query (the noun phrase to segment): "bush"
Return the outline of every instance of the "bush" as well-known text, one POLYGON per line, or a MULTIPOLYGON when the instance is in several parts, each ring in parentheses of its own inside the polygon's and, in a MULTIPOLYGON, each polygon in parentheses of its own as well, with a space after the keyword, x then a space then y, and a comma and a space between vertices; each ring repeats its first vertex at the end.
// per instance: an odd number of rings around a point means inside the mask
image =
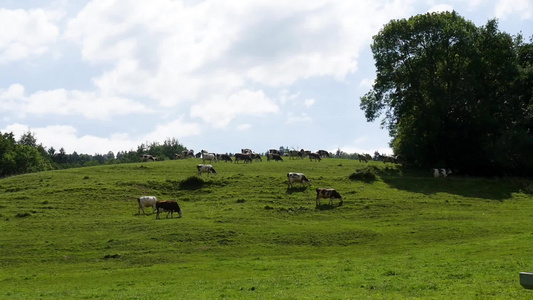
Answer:
POLYGON ((378 177, 377 174, 377 168, 373 166, 369 167, 366 167, 362 169, 358 170, 354 173, 352 173, 349 177, 350 180, 357 181, 363 181, 368 183, 376 181, 378 177))
POLYGON ((185 190, 191 190, 200 189, 202 188, 204 184, 204 180, 203 179, 196 176, 191 176, 186 179, 182 180, 179 184, 179 188, 185 190))

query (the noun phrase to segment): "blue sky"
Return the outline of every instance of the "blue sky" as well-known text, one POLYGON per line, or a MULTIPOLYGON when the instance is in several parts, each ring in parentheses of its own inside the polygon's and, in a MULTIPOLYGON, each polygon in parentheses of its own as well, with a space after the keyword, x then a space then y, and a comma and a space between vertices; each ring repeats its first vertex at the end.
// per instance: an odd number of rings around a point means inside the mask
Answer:
POLYGON ((410 0, 327 1, 319 0, 269 1, 130 0, 60 1, 0 0, 0 132, 14 132, 17 137, 30 130, 44 146, 90 154, 133 149, 142 143, 159 142, 174 137, 187 148, 222 153, 248 148, 261 152, 282 146, 299 149, 372 153, 376 150, 390 154, 388 132, 380 127, 380 121, 368 123, 359 107, 359 98, 369 90, 375 76, 374 63, 370 49, 372 38, 388 21, 433 11, 456 10, 460 15, 480 26, 497 17, 500 29, 513 35, 521 32, 527 39, 533 35, 533 0, 418 1, 410 0))

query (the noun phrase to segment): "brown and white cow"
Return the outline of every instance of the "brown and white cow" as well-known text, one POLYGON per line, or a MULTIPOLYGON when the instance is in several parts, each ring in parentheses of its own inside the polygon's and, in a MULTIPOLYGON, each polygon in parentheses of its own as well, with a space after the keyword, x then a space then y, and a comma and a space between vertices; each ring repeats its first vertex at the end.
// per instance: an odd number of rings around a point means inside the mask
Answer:
POLYGON ((314 159, 316 161, 321 161, 321 158, 319 154, 317 153, 310 153, 309 156, 310 161, 312 161, 314 159))
POLYGON ((171 217, 172 219, 173 217, 173 213, 176 212, 179 214, 179 218, 183 217, 182 216, 182 211, 177 202, 173 200, 168 200, 170 201, 160 201, 156 203, 156 207, 157 211, 156 219, 160 219, 159 215, 161 211, 162 212, 168 212, 166 217, 167 219, 170 213, 171 217))
POLYGON ((156 208, 156 204, 158 201, 156 197, 154 196, 142 196, 137 199, 138 203, 138 215, 142 209, 144 215, 145 213, 144 207, 151 207, 153 208, 153 212, 155 212, 156 208))
POLYGON ((207 165, 203 164, 198 164, 197 167, 198 173, 197 171, 198 176, 201 176, 202 173, 207 173, 209 177, 211 173, 215 174, 215 176, 217 176, 217 172, 216 171, 213 167, 212 165, 208 164, 207 165))
POLYGON ((329 188, 317 188, 316 191, 317 194, 316 203, 317 206, 320 206, 320 199, 323 198, 330 198, 329 205, 333 204, 333 198, 340 199, 340 201, 339 205, 343 205, 343 198, 340 193, 338 193, 335 189, 329 188))
POLYGON ((303 186, 304 184, 308 184, 306 185, 311 186, 311 181, 302 173, 298 173, 290 172, 288 173, 287 174, 288 182, 288 186, 291 187, 293 187, 293 183, 300 183, 300 186, 303 186))

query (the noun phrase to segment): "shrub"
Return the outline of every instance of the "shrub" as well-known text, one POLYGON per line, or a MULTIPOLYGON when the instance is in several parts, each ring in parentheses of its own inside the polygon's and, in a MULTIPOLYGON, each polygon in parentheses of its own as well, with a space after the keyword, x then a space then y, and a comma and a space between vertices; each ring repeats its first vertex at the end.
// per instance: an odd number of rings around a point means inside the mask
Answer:
POLYGON ((362 169, 358 170, 354 173, 352 173, 349 177, 350 180, 357 181, 363 181, 368 183, 373 182, 377 180, 377 168, 373 166, 369 167, 366 167, 362 169))
POLYGON ((204 184, 204 180, 203 179, 196 176, 191 176, 186 179, 182 180, 179 184, 179 188, 185 190, 191 190, 200 189, 202 188, 204 184))

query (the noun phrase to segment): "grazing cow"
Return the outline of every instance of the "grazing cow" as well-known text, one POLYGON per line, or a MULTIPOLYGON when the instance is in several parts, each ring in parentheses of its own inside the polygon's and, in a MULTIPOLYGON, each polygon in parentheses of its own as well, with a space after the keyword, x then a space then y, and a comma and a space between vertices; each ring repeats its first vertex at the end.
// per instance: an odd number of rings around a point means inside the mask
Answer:
POLYGON ((175 160, 181 159, 183 157, 179 154, 175 154, 174 157, 175 160))
POLYGON ((290 172, 288 173, 287 174, 288 182, 288 186, 291 187, 293 187, 293 183, 300 183, 301 187, 302 186, 305 184, 308 184, 306 185, 311 186, 311 181, 302 173, 298 173, 290 172))
POLYGON ((246 163, 250 162, 251 163, 253 162, 251 154, 235 153, 235 163, 236 163, 241 160, 245 162, 246 163))
POLYGON ((157 211, 156 219, 160 219, 159 214, 164 211, 168 213, 166 217, 167 219, 170 213, 171 217, 172 219, 173 217, 173 213, 176 212, 179 214, 179 218, 183 217, 182 216, 182 211, 177 202, 173 200, 168 200, 170 201, 161 201, 156 203, 156 207, 157 211))
POLYGON ((195 154, 194 155, 194 150, 190 149, 192 150, 183 150, 181 155, 182 155, 183 158, 194 158, 195 154))
POLYGON ((143 154, 141 157, 141 161, 144 162, 155 161, 157 160, 156 156, 149 155, 147 154, 143 154))
POLYGON ((276 154, 281 155, 280 151, 276 149, 269 149, 268 154, 276 154))
POLYGON ((212 153, 208 153, 202 152, 202 162, 205 163, 207 161, 213 162, 217 162, 217 158, 216 154, 212 153))
POLYGON ((343 205, 343 198, 340 193, 338 193, 335 189, 329 188, 317 188, 316 191, 317 195, 316 202, 316 206, 320 206, 320 199, 323 198, 330 198, 329 205, 333 204, 333 198, 340 199, 340 201, 339 205, 343 205))
POLYGON ((280 154, 269 153, 267 156, 267 161, 273 160, 278 161, 283 161, 283 159, 280 154))
POLYGON ((325 157, 330 158, 329 152, 325 150, 319 150, 315 153, 317 153, 321 156, 319 157, 325 157))
POLYGON ((251 155, 252 159, 257 161, 258 160, 262 162, 262 159, 260 154, 256 153, 252 153, 251 155))
POLYGON ((158 201, 156 197, 154 196, 142 196, 137 199, 139 208, 138 209, 138 215, 142 209, 144 215, 145 213, 144 207, 150 207, 150 205, 153 209, 153 213, 156 209, 156 204, 158 201))
POLYGON ((241 153, 244 154, 251 154, 249 155, 253 154, 253 151, 250 149, 241 149, 241 153))
POLYGON ((302 148, 300 151, 294 150, 289 151, 289 155, 290 159, 293 159, 298 158, 303 159, 304 151, 302 148))
POLYGON ((314 159, 316 161, 321 161, 321 158, 319 154, 317 153, 310 153, 309 156, 310 161, 312 161, 314 159))
POLYGON ((228 162, 233 162, 232 158, 227 154, 221 154, 220 156, 220 160, 227 162, 230 161, 228 162))
POLYGON ((358 159, 360 163, 368 163, 368 158, 363 154, 358 154, 358 159))
POLYGON ((214 166, 207 164, 209 165, 199 164, 198 163, 197 168, 198 172, 197 173, 198 176, 201 176, 202 173, 207 173, 209 177, 211 173, 215 174, 216 177, 218 175, 216 171, 213 167, 214 166))

